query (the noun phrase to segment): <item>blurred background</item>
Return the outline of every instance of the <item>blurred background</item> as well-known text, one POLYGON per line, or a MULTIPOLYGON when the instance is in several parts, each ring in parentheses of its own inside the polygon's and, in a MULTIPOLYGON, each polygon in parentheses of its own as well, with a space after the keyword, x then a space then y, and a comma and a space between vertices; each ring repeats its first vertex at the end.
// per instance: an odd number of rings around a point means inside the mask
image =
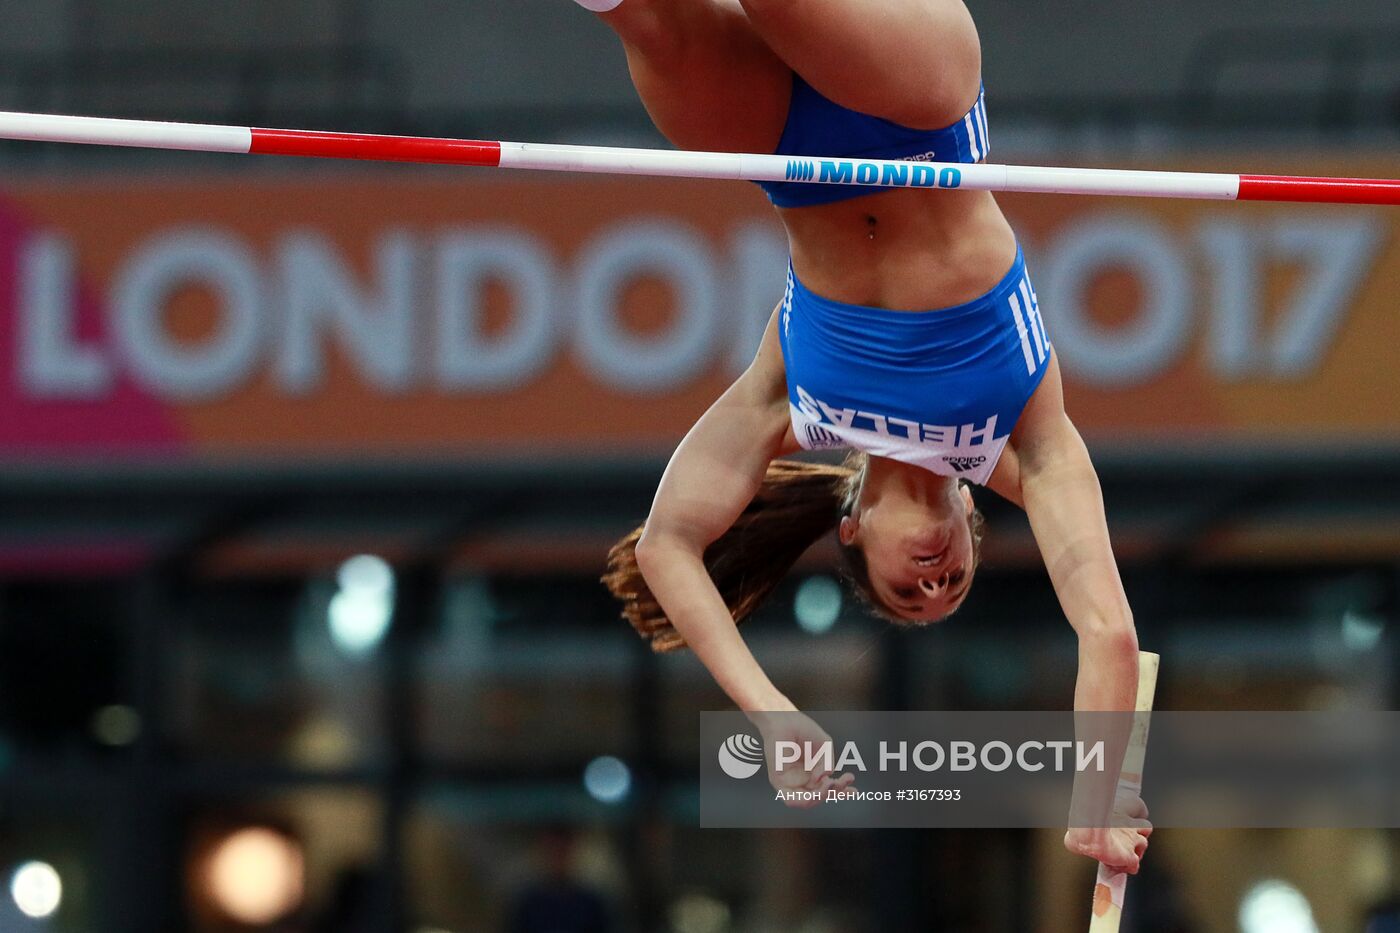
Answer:
MULTIPOLYGON (((552 176, 0 144, 0 931, 7 933, 476 933, 656 933, 1083 930, 1093 865, 1065 854, 1057 832, 738 832, 697 828, 697 711, 728 706, 692 657, 651 657, 597 582, 608 544, 643 518, 667 455, 691 422, 743 366, 782 287, 786 246, 760 192, 743 184, 552 176)), ((1007 196, 1067 378, 1069 409, 1093 447, 1142 644, 1164 656, 1159 709, 1397 708, 1400 670, 1400 211, 1007 196)), ((613 36, 568 0, 43 1, 0 5, 0 109, 543 141, 661 146, 635 99, 613 36)), ((1400 176, 1400 7, 1391 0, 1085 1, 968 0, 983 36, 996 161, 1400 176)), ((867 618, 830 575, 830 549, 818 546, 747 632, 778 685, 806 709, 1038 709, 1071 703, 1076 651, 1022 517, 983 493, 990 531, 976 592, 953 622, 906 633, 867 618)), ((1128 898, 1135 933, 1383 933, 1400 929, 1400 835, 1375 830, 1161 832, 1128 898)))

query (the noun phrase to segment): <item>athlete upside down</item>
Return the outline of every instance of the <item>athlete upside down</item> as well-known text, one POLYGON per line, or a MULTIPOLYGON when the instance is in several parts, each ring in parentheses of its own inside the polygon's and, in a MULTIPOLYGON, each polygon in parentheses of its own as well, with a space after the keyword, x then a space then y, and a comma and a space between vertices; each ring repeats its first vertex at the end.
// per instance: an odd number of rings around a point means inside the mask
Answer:
MULTIPOLYGON (((981 527, 969 480, 1024 507, 1057 595, 1080 644, 1075 710, 1132 711, 1139 659, 1133 619, 1112 553, 1098 480, 1085 446, 1064 410, 1059 369, 1015 235, 989 192, 913 191, 773 182, 764 186, 787 230, 792 258, 787 288, 751 365, 694 425, 671 458, 645 525, 613 549, 607 581, 633 624, 659 651, 690 646, 734 703, 751 716, 770 748, 778 740, 823 742, 827 735, 775 688, 736 630, 812 542, 835 526, 854 584, 879 611, 899 624, 934 623, 960 607, 976 574, 981 527), (843 469, 778 460, 795 450, 837 446, 855 450, 843 469)), ((690 149, 977 163, 989 150, 979 38, 962 0, 580 0, 622 38, 635 86, 655 124, 678 147, 690 149)), ((1068 849, 1135 874, 1152 829, 1136 794, 1120 804, 1115 828, 1072 827, 1065 836, 1068 849)), ((851 780, 822 770, 772 772, 769 779, 786 788, 844 788, 851 780)), ((1081 789, 1112 801, 1116 772, 1105 787, 1081 789)))

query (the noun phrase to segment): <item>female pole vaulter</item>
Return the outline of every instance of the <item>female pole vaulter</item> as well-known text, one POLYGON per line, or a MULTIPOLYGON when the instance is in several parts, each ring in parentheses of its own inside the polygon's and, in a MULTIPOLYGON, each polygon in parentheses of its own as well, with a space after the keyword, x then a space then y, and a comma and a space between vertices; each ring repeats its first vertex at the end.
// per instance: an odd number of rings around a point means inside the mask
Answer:
MULTIPOLYGON (((824 741, 827 735, 772 684, 736 630, 813 541, 835 527, 853 584, 878 611, 898 624, 928 624, 945 618, 961 605, 976 574, 981 527, 971 485, 983 485, 1025 509, 1061 605, 1079 640, 1076 711, 1133 711, 1138 679, 1138 646, 1133 620, 1111 548, 1099 483, 1084 444, 1064 410, 1059 368, 1017 240, 990 192, 931 192, 792 183, 762 183, 788 232, 791 256, 787 288, 751 365, 691 429, 670 460, 646 523, 612 550, 607 581, 634 627, 660 651, 690 646, 735 704, 751 716, 766 740, 824 741), (845 468, 777 460, 799 449, 853 449, 845 468)), ((985 158, 989 143, 978 34, 963 0, 578 0, 620 35, 637 90, 657 127, 680 149, 975 163, 985 158)), ((1136 873, 1151 831, 1140 796, 1120 802, 1116 827, 1073 827, 1065 846, 1116 871, 1136 873)), ((787 770, 774 783, 811 790, 848 784, 851 778, 787 770)))

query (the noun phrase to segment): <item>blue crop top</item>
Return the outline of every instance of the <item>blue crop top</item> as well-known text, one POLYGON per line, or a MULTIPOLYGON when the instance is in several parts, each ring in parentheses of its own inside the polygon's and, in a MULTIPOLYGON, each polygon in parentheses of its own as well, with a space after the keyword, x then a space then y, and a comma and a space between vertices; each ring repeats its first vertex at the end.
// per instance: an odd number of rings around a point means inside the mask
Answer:
POLYGON ((986 485, 1024 408, 1050 367, 1052 348, 1020 249, 1008 273, 989 293, 964 304, 932 311, 899 311, 841 303, 813 293, 789 270, 787 289, 780 310, 779 328, 794 436, 804 449, 852 448, 986 485))
MULTIPOLYGON (((984 88, 970 111, 961 120, 940 130, 918 130, 846 108, 824 97, 794 73, 787 121, 775 154, 964 163, 977 163, 985 157, 989 147, 984 88)), ((775 206, 784 208, 828 204, 877 192, 868 187, 790 182, 758 182, 775 206)))

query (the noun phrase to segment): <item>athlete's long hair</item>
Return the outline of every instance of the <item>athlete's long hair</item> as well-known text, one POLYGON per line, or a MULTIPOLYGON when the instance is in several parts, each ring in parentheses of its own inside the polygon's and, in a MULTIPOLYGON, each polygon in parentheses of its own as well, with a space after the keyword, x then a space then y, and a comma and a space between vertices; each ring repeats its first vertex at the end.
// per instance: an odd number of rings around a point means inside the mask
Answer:
MULTIPOLYGON (((728 531, 706 548, 703 562, 737 625, 747 620, 777 586, 803 553, 851 512, 859 498, 869 461, 866 455, 855 451, 839 466, 777 460, 771 463, 758 493, 728 531)), ((645 526, 640 526, 614 545, 608 556, 608 570, 601 580, 623 605, 622 615, 656 652, 668 652, 686 647, 685 641, 668 619, 643 578, 634 553, 645 526)), ((879 601, 872 588, 866 561, 860 547, 840 545, 847 576, 854 589, 873 610, 899 625, 910 624, 879 601)), ((971 521, 975 569, 983 527, 981 513, 974 512, 971 521)))

